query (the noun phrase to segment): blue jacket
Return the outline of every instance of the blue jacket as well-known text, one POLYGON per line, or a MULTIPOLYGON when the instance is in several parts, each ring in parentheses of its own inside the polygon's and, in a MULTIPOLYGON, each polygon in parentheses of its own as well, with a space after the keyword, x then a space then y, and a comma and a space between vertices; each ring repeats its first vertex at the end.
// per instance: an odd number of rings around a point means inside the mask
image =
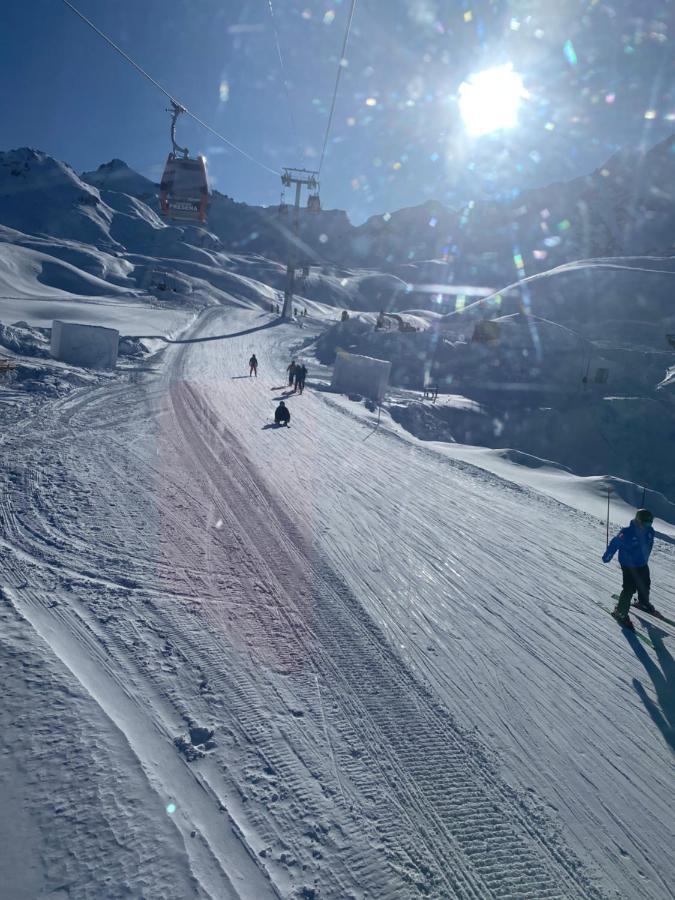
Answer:
POLYGON ((620 566, 631 567, 638 567, 647 565, 654 541, 654 531, 651 526, 644 528, 638 527, 634 520, 629 525, 620 531, 618 535, 613 538, 603 556, 603 562, 609 562, 618 550, 620 566))

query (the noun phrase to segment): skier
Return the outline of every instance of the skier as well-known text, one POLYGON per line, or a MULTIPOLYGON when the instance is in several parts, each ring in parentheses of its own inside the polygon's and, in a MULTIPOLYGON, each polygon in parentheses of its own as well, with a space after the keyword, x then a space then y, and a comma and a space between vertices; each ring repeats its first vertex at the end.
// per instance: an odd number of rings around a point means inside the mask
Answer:
POLYGON ((302 394, 304 390, 305 382, 307 374, 307 368, 303 363, 298 367, 299 371, 299 378, 297 384, 299 389, 299 393, 302 394))
POLYGON ((653 515, 648 509, 639 509, 631 523, 612 539, 602 557, 603 563, 609 563, 618 550, 623 579, 622 590, 612 614, 623 627, 633 628, 632 623, 628 614, 632 596, 637 590, 638 598, 636 608, 652 614, 656 611, 650 600, 650 575, 648 563, 654 540, 653 515))
POLYGON ((294 392, 301 392, 301 388, 300 386, 301 382, 302 370, 302 366, 299 362, 295 367, 294 376, 294 392))
POLYGON ((249 377, 253 377, 254 373, 257 379, 257 372, 258 362, 254 353, 249 360, 249 364, 250 370, 249 377))
POLYGON ((290 413, 283 400, 279 402, 279 404, 275 411, 275 422, 277 426, 288 426, 291 418, 290 413))
POLYGON ((289 386, 293 386, 294 382, 297 365, 293 359, 287 368, 289 375, 289 380, 288 382, 289 386))

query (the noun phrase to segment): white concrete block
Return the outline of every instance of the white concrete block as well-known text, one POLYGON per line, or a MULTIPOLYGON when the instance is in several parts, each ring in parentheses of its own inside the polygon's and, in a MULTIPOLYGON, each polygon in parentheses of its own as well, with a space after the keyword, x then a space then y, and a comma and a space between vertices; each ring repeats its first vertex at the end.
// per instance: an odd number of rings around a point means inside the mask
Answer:
POLYGON ((115 368, 118 354, 119 332, 114 329, 97 326, 53 320, 51 338, 51 355, 56 359, 82 367, 106 369, 115 368))
POLYGON ((382 399, 388 387, 391 367, 391 362, 360 355, 350 354, 342 351, 338 351, 335 363, 331 385, 332 390, 342 393, 357 393, 374 400, 378 401, 382 399))

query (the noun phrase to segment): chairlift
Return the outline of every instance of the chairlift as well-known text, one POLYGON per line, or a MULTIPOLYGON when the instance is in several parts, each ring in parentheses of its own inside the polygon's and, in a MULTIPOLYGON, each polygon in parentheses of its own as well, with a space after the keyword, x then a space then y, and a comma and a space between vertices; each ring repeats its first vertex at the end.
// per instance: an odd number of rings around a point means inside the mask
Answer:
POLYGON ((185 109, 173 101, 172 107, 171 139, 173 148, 168 156, 160 185, 160 206, 162 215, 167 219, 205 223, 209 196, 208 182, 204 156, 190 157, 188 149, 179 147, 176 142, 175 135, 177 118, 185 109))
POLYGON ((310 194, 308 198, 307 207, 308 211, 315 213, 319 213, 321 211, 321 207, 320 198, 318 193, 314 194, 310 194))

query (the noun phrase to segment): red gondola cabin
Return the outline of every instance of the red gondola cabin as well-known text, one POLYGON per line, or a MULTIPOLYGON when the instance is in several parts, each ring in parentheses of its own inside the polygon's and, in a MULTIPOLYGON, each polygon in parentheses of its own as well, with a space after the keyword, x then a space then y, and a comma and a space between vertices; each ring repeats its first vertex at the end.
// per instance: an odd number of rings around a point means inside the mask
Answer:
POLYGON ((171 152, 168 157, 160 185, 160 202, 161 212, 164 217, 171 219, 205 223, 209 197, 205 159, 201 156, 196 158, 180 157, 171 152))

